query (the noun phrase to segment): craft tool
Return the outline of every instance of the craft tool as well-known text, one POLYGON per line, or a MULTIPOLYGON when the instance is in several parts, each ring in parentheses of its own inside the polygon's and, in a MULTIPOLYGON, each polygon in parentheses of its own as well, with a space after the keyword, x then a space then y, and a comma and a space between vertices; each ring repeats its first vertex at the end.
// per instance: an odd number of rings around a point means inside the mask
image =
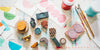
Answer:
POLYGON ((54 28, 49 28, 50 37, 55 37, 56 31, 56 29, 54 28))
POLYGON ((40 28, 35 28, 35 30, 34 30, 36 35, 39 35, 41 32, 40 28))
POLYGON ((29 36, 22 37, 23 40, 28 41, 31 39, 31 35, 27 35, 29 36))
POLYGON ((87 27, 88 29, 89 27, 89 30, 93 37, 94 39, 94 34, 92 30, 88 21, 86 18, 85 13, 84 15, 82 8, 81 10, 80 5, 78 5, 79 8, 81 12, 81 16, 83 20, 87 27))
POLYGON ((56 38, 54 37, 55 38, 51 38, 53 42, 54 42, 57 47, 60 47, 60 44, 56 38))
POLYGON ((48 39, 46 37, 42 37, 40 40, 40 42, 45 42, 46 46, 45 45, 46 50, 47 50, 48 46, 48 39))
POLYGON ((48 18, 49 17, 48 12, 44 12, 36 14, 36 16, 37 20, 45 18, 48 18))
POLYGON ((32 17, 30 23, 32 27, 33 29, 36 25, 34 17, 33 19, 32 17))
POLYGON ((36 42, 30 47, 33 48, 34 48, 38 46, 38 42, 36 42))
POLYGON ((66 44, 66 39, 65 38, 62 38, 61 37, 60 42, 62 45, 66 44))
POLYGON ((80 12, 79 14, 76 6, 75 5, 75 9, 77 13, 78 14, 83 26, 86 31, 89 38, 90 40, 91 38, 87 29, 86 28, 86 27, 80 15, 80 12))
POLYGON ((85 29, 89 38, 90 40, 91 38, 89 34, 88 30, 83 20, 80 12, 82 12, 78 10, 80 9, 75 6, 75 9, 77 13, 78 14, 83 26, 85 29))
POLYGON ((48 45, 48 41, 47 38, 43 37, 40 39, 40 42, 46 42, 44 43, 48 45))
POLYGON ((48 25, 48 21, 45 20, 41 22, 42 27, 46 29, 47 29, 48 25))

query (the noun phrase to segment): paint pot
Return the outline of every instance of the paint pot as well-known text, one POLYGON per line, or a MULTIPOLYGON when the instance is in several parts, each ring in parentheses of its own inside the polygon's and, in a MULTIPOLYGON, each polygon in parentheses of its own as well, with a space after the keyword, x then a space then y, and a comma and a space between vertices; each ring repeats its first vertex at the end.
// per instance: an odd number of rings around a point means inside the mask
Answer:
POLYGON ((66 10, 70 10, 73 4, 74 4, 74 0, 62 0, 62 9, 66 10))
POLYGON ((86 14, 90 17, 92 17, 99 13, 100 11, 100 5, 99 7, 100 3, 99 4, 100 0, 97 0, 93 1, 93 2, 90 7, 86 10, 86 14))

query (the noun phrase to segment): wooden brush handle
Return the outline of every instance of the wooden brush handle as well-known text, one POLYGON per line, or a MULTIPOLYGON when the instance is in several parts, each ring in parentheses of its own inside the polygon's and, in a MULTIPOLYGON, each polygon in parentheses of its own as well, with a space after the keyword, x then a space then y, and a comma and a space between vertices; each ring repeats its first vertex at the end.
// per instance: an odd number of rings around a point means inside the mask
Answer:
POLYGON ((89 29, 89 30, 91 33, 94 39, 94 35, 90 26, 88 21, 87 21, 86 17, 81 9, 82 15, 81 13, 82 17, 82 18, 84 22, 89 29))
POLYGON ((85 25, 83 21, 80 13, 78 13, 80 19, 84 28, 86 31, 89 38, 90 39, 91 39, 90 34, 89 36, 88 30, 87 30, 85 25))

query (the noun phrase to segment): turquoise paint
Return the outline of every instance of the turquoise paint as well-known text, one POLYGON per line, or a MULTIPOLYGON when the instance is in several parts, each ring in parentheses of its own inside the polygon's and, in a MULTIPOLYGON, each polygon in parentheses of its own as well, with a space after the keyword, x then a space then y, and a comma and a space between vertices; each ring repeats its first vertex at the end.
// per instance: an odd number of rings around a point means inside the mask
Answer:
POLYGON ((9 44, 8 44, 10 49, 13 50, 20 50, 22 46, 19 45, 10 41, 9 40, 9 44))
POLYGON ((78 14, 78 12, 76 12, 75 8, 72 8, 72 16, 73 20, 72 21, 72 25, 76 23, 76 21, 80 20, 78 14))
POLYGON ((95 12, 91 6, 86 10, 86 14, 90 17, 96 16, 95 15, 99 12, 95 12))
POLYGON ((8 25, 2 20, 1 22, 6 28, 5 27, 4 31, 9 31, 10 29, 8 25))
POLYGON ((2 47, 2 43, 3 44, 5 40, 1 38, 0 39, 0 47, 2 47))

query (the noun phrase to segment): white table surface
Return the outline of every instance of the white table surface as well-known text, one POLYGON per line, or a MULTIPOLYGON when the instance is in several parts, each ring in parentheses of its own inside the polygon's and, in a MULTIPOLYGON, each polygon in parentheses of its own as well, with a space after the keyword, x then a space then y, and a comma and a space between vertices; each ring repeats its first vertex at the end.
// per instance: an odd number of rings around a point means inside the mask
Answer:
MULTIPOLYGON (((79 39, 79 41, 77 41, 79 44, 75 46, 75 45, 72 45, 72 43, 65 36, 64 34, 61 34, 61 33, 64 33, 64 31, 59 31, 60 30, 60 28, 56 29, 57 30, 56 38, 57 38, 58 41, 62 37, 66 38, 67 42, 64 48, 63 48, 63 50, 100 50, 96 45, 96 44, 88 38, 87 33, 85 31, 84 34, 81 36, 81 38, 79 39)), ((16 33, 15 28, 12 27, 12 26, 10 26, 14 32, 13 32, 15 34, 13 36, 7 39, 10 39, 12 41, 16 42, 17 43, 21 45, 23 45, 23 48, 21 50, 26 50, 27 47, 27 50, 35 50, 30 48, 30 45, 28 46, 27 43, 22 44, 23 42, 19 42, 18 37, 16 36, 17 33, 16 33), (12 40, 10 38, 14 39, 14 40, 12 40), (15 36, 15 38, 13 38, 15 36)), ((86 10, 88 7, 91 4, 92 0, 75 0, 76 2, 75 2, 75 5, 80 4, 81 7, 83 10, 86 10)), ((55 4, 57 8, 61 9, 61 3, 62 3, 62 0, 48 0, 55 4)), ((49 37, 47 37, 49 39, 49 46, 48 46, 48 50, 58 50, 56 49, 54 44, 52 44, 52 42, 49 37)), ((92 24, 94 21, 96 21, 97 19, 100 19, 99 17, 99 14, 95 17, 92 18, 91 17, 88 17, 89 21, 90 24, 92 24)), ((15 3, 16 2, 16 0, 13 1, 13 0, 11 4, 2 5, 2 6, 8 6, 8 7, 11 6, 12 7, 13 6, 13 2, 15 3)), ((37 2, 33 2, 36 1, 36 0, 28 0, 30 3, 32 3, 32 4, 36 4, 37 2)), ((46 48, 40 46, 38 47, 38 50, 44 50, 46 48)), ((30 43, 33 43, 39 40, 34 38, 34 36, 32 37, 33 42, 30 43), (35 39, 36 41, 33 40, 35 39)), ((22 14, 20 14, 20 11, 16 11, 17 13, 16 15, 19 15, 22 16, 22 14)), ((26 21, 30 22, 28 21, 30 17, 26 17, 26 21)), ((28 31, 29 34, 31 34, 32 32, 31 29, 28 31)), ((58 27, 54 25, 52 27, 58 27)), ((22 35, 18 34, 18 36, 22 36, 22 35)), ((37 1, 40 1, 40 0, 37 0, 37 1)), ((69 12, 69 11, 66 11, 66 12, 69 12)), ((45 36, 45 34, 42 35, 45 36)), ((51 24, 52 22, 50 22, 51 24)), ((60 50, 62 50, 61 48, 60 50)), ((37 49, 37 48, 34 48, 37 49)), ((1 0, 2 1, 2 0, 1 0)), ((2 3, 1 3, 2 4, 2 3)), ((4 4, 4 3, 3 3, 4 4)), ((1 5, 0 5, 1 6, 1 5)), ((27 16, 27 15, 26 15, 27 16)), ((50 27, 50 26, 49 26, 50 27)), ((59 26, 58 26, 59 27, 59 26)), ((31 44, 32 45, 32 44, 31 44)))

